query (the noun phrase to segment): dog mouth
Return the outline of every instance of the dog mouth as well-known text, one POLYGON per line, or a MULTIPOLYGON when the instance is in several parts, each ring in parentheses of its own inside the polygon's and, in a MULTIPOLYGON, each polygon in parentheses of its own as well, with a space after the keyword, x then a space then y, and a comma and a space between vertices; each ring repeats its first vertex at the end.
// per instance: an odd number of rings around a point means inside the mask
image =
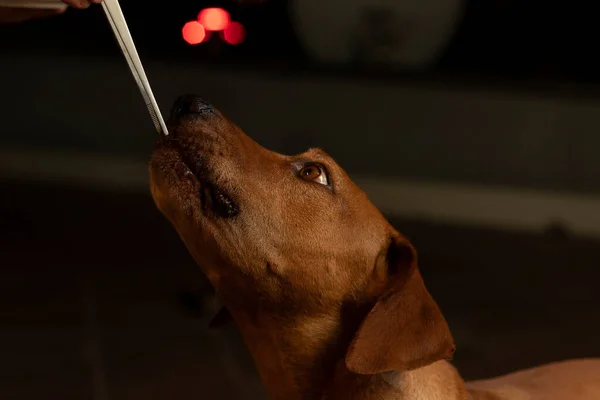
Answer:
POLYGON ((205 215, 220 218, 233 218, 239 214, 239 207, 237 203, 228 192, 215 182, 212 176, 213 174, 209 164, 201 152, 195 151, 190 151, 185 144, 179 143, 176 139, 172 139, 167 142, 161 141, 158 145, 164 148, 168 148, 176 152, 178 160, 184 167, 184 177, 188 179, 193 179, 197 181, 197 193, 201 206, 202 211, 205 215))
POLYGON ((209 213, 211 212, 222 218, 234 218, 239 212, 239 208, 233 199, 223 191, 210 182, 202 181, 197 177, 196 177, 200 182, 201 187, 200 190, 200 201, 204 212, 209 213))

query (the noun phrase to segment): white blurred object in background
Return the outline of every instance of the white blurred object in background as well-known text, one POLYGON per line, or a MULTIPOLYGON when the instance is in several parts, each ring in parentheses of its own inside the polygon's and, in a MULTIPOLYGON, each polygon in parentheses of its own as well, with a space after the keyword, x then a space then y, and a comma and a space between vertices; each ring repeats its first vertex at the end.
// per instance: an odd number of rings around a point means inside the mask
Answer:
POLYGON ((353 62, 377 64, 407 68, 421 69, 432 65, 445 49, 461 19, 466 0, 291 0, 290 4, 292 24, 299 39, 310 56, 318 62, 330 64, 347 64, 353 62))
POLYGON ((68 6, 60 0, 0 0, 0 7, 28 8, 49 9, 66 9, 68 6))
POLYGON ((28 8, 42 8, 52 10, 59 10, 66 9, 68 6, 60 0, 0 0, 0 7, 28 8))

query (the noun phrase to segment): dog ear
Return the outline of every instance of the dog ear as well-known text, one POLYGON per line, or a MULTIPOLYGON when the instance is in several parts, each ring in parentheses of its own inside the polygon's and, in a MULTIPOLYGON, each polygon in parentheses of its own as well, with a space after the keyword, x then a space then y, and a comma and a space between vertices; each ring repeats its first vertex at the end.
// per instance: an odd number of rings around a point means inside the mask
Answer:
POLYGON ((451 359, 455 349, 454 341, 447 323, 438 307, 425 286, 417 265, 416 252, 408 240, 396 233, 387 252, 387 259, 384 266, 387 270, 387 281, 382 294, 362 323, 350 346, 346 356, 346 366, 352 372, 362 374, 374 374, 391 370, 404 371, 415 369, 443 359, 451 359))

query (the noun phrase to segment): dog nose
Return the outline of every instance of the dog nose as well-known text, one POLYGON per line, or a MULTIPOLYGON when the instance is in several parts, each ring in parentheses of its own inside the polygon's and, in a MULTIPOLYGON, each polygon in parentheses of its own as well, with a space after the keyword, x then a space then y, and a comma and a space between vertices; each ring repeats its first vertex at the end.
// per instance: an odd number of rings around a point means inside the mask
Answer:
POLYGON ((174 104, 172 111, 172 115, 177 116, 189 114, 201 114, 209 112, 213 110, 213 107, 206 101, 200 97, 196 95, 190 94, 186 94, 188 95, 183 95, 177 98, 174 104))

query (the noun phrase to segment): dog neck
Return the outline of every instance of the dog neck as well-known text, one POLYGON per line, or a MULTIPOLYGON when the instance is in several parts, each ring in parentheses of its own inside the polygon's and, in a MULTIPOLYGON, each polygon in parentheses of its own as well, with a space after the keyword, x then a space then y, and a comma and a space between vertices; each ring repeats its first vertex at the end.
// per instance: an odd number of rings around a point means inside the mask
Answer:
POLYGON ((232 309, 233 316, 255 361, 260 376, 272 399, 301 400, 400 399, 404 400, 439 399, 450 400, 467 399, 462 380, 454 368, 447 362, 441 361, 426 367, 407 372, 389 372, 373 375, 360 375, 352 373, 345 366, 344 359, 346 351, 358 326, 353 317, 349 322, 343 323, 345 313, 341 309, 317 316, 286 318, 281 316, 263 315, 250 319, 246 313, 237 313, 232 309))
POLYGON ((232 308, 231 312, 254 359, 260 376, 271 398, 291 400, 320 399, 333 378, 338 361, 342 359, 351 339, 339 323, 341 311, 331 311, 323 315, 311 317, 293 317, 263 313, 255 314, 251 319, 245 311, 241 313, 232 308))

